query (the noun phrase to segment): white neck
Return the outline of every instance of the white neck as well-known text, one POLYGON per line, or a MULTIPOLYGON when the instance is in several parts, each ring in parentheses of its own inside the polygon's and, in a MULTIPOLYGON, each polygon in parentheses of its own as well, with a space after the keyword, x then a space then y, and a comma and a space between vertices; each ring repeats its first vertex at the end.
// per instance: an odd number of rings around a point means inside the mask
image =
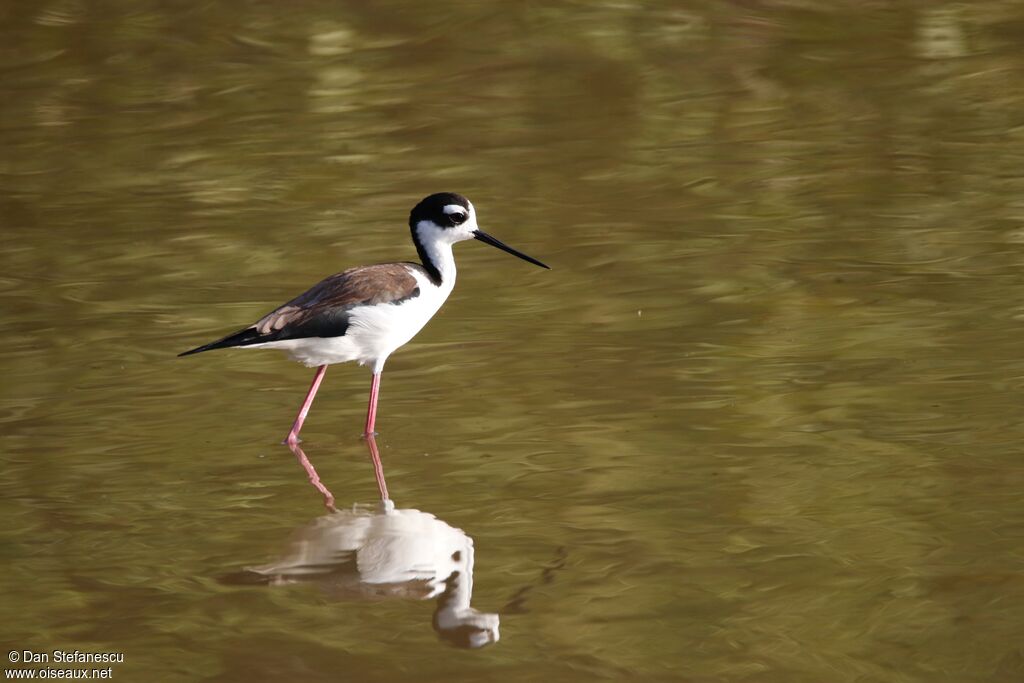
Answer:
POLYGON ((425 246, 425 251, 433 264, 441 274, 442 280, 444 284, 449 286, 453 285, 457 272, 452 245, 447 243, 434 242, 425 246))
POLYGON ((439 272, 442 281, 440 286, 450 290, 454 285, 456 277, 456 266, 451 243, 440 239, 439 228, 429 224, 420 224, 417 228, 417 238, 422 248, 421 258, 425 261, 423 265, 429 269, 432 265, 439 272))

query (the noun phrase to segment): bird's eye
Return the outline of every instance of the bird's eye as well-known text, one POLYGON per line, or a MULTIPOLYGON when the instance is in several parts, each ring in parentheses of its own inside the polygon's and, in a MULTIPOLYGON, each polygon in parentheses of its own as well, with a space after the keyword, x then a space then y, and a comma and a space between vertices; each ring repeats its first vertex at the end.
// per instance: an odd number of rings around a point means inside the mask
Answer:
POLYGON ((448 215, 453 224, 457 225, 461 224, 466 221, 467 217, 468 217, 466 213, 458 212, 454 212, 448 215))

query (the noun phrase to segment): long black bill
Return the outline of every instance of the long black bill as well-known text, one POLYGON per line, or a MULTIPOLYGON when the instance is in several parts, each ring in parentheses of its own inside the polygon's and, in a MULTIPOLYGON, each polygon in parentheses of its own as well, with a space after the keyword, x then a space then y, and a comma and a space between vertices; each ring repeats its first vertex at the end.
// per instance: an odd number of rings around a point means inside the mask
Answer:
POLYGON ((549 270, 551 268, 547 265, 505 244, 480 230, 474 231, 474 238, 520 258, 526 261, 549 270))

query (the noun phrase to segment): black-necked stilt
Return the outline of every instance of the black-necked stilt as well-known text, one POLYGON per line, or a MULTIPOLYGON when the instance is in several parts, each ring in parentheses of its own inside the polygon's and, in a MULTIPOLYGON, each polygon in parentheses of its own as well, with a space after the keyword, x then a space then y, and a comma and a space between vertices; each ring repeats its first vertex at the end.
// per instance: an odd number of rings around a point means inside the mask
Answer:
POLYGON ((504 244, 478 229, 475 209, 469 199, 454 193, 438 193, 426 197, 413 208, 408 222, 421 263, 389 263, 353 268, 328 277, 251 325, 221 339, 185 352, 181 356, 227 347, 277 348, 287 351, 292 358, 318 370, 285 442, 292 445, 298 442, 298 436, 328 365, 355 360, 372 368, 373 375, 364 435, 372 435, 374 431, 381 372, 389 355, 410 340, 442 306, 455 285, 456 269, 452 248, 455 242, 477 239, 541 267, 548 266, 504 244))

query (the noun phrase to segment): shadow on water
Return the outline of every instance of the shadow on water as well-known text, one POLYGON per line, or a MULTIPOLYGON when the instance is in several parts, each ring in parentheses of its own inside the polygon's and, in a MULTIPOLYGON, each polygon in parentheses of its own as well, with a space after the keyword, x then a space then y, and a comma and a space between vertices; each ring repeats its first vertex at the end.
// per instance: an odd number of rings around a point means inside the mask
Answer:
POLYGON ((472 537, 429 513, 409 508, 398 508, 389 496, 377 445, 372 436, 366 440, 374 468, 380 499, 376 507, 354 505, 349 509, 337 510, 333 495, 321 481, 313 465, 299 445, 289 446, 312 483, 320 493, 329 512, 298 529, 293 536, 287 551, 277 560, 222 577, 222 582, 229 585, 258 585, 277 586, 305 582, 315 582, 327 595, 340 600, 375 600, 388 599, 437 600, 431 625, 442 640, 461 648, 478 648, 499 641, 499 615, 480 611, 470 606, 473 586, 474 546, 472 537))

